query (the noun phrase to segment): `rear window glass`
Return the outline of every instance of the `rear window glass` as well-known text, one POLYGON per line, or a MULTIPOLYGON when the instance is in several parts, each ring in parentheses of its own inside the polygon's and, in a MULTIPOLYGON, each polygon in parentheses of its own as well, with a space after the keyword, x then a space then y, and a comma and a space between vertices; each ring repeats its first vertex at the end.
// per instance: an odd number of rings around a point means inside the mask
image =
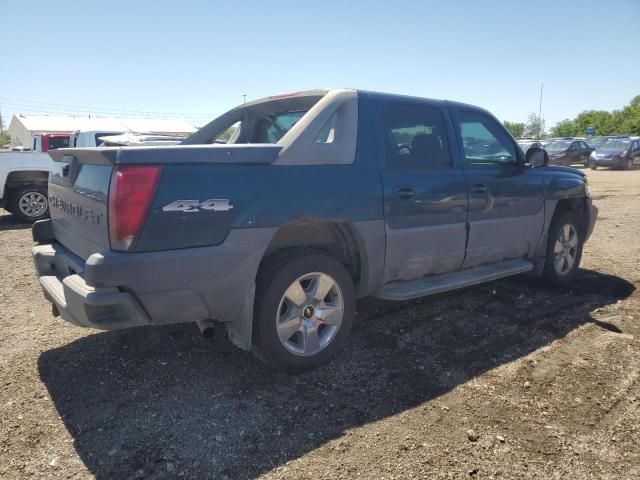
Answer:
POLYGON ((277 143, 301 118, 305 115, 306 111, 295 111, 293 112, 286 112, 270 115, 263 116, 257 123, 255 134, 255 143, 277 143))
POLYGON ((50 149, 66 148, 69 147, 69 137, 54 137, 50 138, 50 149))

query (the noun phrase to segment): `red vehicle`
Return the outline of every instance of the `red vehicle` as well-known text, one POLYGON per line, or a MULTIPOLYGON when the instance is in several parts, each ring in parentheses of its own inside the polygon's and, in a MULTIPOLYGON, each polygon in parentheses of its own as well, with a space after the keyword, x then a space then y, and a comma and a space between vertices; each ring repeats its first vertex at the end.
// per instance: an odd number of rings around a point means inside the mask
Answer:
POLYGON ((69 144, 70 134, 41 133, 33 137, 32 151, 41 152, 47 152, 50 150, 61 148, 68 148, 69 144))

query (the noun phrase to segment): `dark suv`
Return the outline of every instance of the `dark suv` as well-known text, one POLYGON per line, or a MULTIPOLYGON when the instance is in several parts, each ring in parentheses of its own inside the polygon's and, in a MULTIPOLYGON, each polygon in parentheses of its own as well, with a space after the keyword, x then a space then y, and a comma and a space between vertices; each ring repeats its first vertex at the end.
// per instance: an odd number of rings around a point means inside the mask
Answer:
POLYGON ((548 153, 550 163, 556 165, 570 166, 570 165, 579 163, 585 166, 587 166, 591 153, 594 149, 587 144, 584 140, 559 140, 549 143, 545 148, 548 153))

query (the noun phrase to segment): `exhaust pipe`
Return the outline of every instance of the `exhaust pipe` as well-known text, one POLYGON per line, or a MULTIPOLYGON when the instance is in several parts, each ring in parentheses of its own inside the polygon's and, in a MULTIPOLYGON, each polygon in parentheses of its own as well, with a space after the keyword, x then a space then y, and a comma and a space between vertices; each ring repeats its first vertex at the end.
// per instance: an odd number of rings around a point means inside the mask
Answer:
POLYGON ((201 333, 204 338, 210 338, 214 336, 215 330, 215 326, 213 321, 209 319, 201 320, 195 321, 201 333))

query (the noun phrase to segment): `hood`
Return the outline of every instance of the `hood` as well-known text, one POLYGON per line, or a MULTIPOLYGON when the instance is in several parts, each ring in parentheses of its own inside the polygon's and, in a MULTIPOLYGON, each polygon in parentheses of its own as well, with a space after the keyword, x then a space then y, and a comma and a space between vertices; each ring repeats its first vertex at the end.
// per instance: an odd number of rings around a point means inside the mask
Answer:
POLYGON ((585 173, 581 170, 576 169, 571 167, 560 166, 554 165, 550 165, 546 167, 546 168, 551 171, 556 172, 573 174, 578 176, 582 178, 586 178, 586 173, 585 173))
POLYGON ((558 157, 563 156, 567 153, 567 149, 560 151, 547 151, 550 158, 554 158, 558 157))
POLYGON ((610 157, 619 156, 623 154, 625 150, 609 150, 597 149, 596 151, 596 155, 600 157, 610 157))

